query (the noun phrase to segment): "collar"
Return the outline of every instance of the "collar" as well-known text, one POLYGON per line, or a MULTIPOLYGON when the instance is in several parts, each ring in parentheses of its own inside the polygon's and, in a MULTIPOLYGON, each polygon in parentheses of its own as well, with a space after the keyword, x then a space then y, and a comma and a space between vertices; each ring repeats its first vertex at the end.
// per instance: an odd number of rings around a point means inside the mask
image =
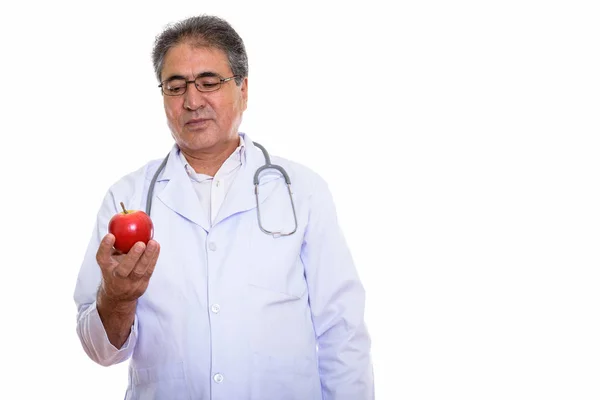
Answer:
MULTIPOLYGON (((245 155, 246 147, 243 134, 239 134, 239 143, 237 148, 233 152, 225 161, 221 166, 215 175, 226 175, 239 167, 245 163, 245 155)), ((178 157, 183 165, 188 176, 195 181, 200 182, 214 179, 214 177, 204 174, 199 174, 193 169, 182 151, 178 147, 178 157)))
MULTIPOLYGON (((173 144, 163 171, 158 175, 157 182, 163 182, 156 187, 156 197, 167 207, 198 225, 208 232, 211 226, 205 214, 197 205, 197 195, 183 166, 177 145, 173 144)), ((264 158, 261 151, 256 147, 248 136, 243 136, 246 151, 242 151, 242 165, 238 173, 238 177, 233 181, 228 193, 213 225, 234 214, 255 208, 257 204, 253 179, 258 168, 264 165, 264 158)), ((279 174, 273 173, 260 180, 261 193, 260 202, 264 202, 283 181, 279 179, 279 174)))

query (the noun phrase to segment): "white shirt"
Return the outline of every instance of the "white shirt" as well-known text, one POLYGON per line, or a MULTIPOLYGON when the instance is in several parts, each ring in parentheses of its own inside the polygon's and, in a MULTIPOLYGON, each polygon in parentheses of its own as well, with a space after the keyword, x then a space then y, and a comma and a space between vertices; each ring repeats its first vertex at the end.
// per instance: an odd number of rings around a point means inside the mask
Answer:
POLYGON ((179 156, 192 183, 199 200, 202 208, 206 214, 212 227, 227 193, 233 182, 242 164, 244 157, 245 143, 243 138, 240 134, 240 143, 236 149, 222 165, 217 172, 214 177, 209 175, 196 173, 187 160, 183 152, 179 151, 179 156))

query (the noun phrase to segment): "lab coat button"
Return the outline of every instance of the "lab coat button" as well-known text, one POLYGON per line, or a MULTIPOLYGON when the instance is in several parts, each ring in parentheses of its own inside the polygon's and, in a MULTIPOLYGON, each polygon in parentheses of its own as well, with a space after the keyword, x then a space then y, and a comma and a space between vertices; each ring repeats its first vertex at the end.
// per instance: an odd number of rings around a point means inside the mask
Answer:
POLYGON ((214 242, 210 242, 208 246, 209 248, 209 250, 213 251, 217 250, 215 249, 217 248, 215 243, 214 242))
POLYGON ((218 304, 213 304, 211 307, 211 311, 216 314, 217 313, 219 313, 220 309, 220 305, 218 304))
POLYGON ((224 378, 222 374, 218 373, 214 375, 213 378, 216 383, 220 383, 222 382, 224 378))

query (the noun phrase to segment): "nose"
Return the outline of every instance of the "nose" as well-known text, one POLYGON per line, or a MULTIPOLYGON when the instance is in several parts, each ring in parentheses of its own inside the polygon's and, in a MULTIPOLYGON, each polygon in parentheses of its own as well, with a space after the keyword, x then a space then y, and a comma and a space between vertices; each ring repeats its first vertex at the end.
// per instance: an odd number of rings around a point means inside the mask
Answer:
POLYGON ((184 95, 184 101, 183 105, 186 110, 193 111, 200 109, 205 107, 206 103, 206 99, 203 93, 198 90, 195 86, 194 82, 188 82, 188 87, 184 95))

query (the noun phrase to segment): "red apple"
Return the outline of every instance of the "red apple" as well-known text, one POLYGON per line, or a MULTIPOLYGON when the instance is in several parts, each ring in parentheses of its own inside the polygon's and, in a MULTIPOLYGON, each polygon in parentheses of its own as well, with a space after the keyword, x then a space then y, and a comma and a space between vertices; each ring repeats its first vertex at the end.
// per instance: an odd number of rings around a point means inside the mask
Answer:
POLYGON ((109 222, 108 231, 115 236, 114 248, 123 253, 127 253, 133 246, 137 242, 142 242, 146 244, 153 236, 153 224, 151 219, 145 212, 138 210, 127 210, 121 201, 121 206, 124 211, 114 215, 109 222))

